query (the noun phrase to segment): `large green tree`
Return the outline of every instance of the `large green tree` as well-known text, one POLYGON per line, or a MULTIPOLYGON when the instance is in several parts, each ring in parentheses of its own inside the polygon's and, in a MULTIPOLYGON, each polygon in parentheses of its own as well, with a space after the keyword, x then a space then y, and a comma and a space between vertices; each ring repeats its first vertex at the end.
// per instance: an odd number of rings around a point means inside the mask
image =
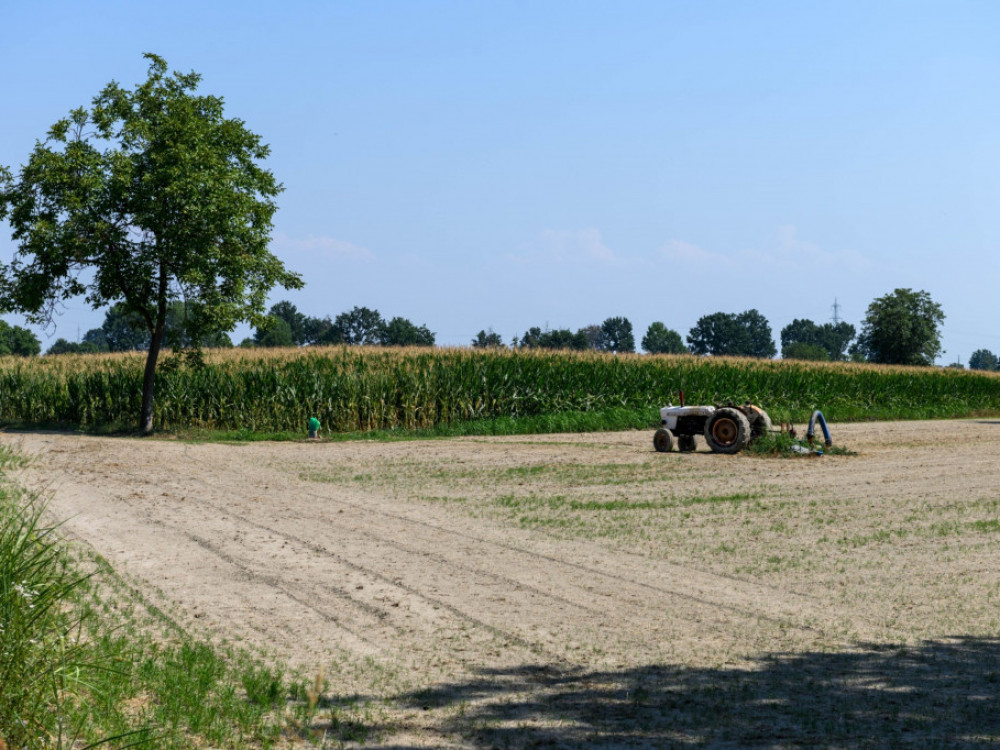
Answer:
POLYGON ((491 328, 481 330, 471 342, 471 346, 478 349, 495 348, 504 348, 504 344, 500 334, 496 333, 491 328))
POLYGON ((41 352, 41 344, 37 336, 31 331, 23 327, 9 324, 5 321, 0 320, 0 355, 34 356, 41 352))
POLYGON ((739 314, 730 314, 719 312, 700 318, 689 332, 687 339, 691 352, 700 355, 721 355, 769 358, 777 354, 770 326, 766 318, 754 308, 739 314))
POLYGON ((377 345, 382 343, 387 324, 378 310, 355 306, 352 310, 342 313, 335 318, 331 328, 324 339, 324 343, 341 343, 351 345, 377 345))
POLYGON ((268 319, 261 325, 256 328, 251 345, 266 347, 280 347, 303 346, 335 342, 332 330, 333 324, 329 317, 321 318, 314 318, 301 313, 293 303, 282 299, 270 308, 268 319))
POLYGON ((87 342, 71 342, 63 338, 58 338, 50 347, 45 354, 49 355, 72 354, 79 354, 84 353, 89 354, 98 353, 102 351, 97 345, 87 342))
POLYGON ((973 352, 969 359, 969 368, 975 370, 993 371, 998 369, 998 360, 997 356, 987 349, 980 349, 973 352))
POLYGON ((150 334, 141 315, 131 310, 125 304, 117 303, 106 311, 104 320, 100 328, 88 330, 84 336, 83 341, 95 345, 101 351, 119 352, 148 350, 150 343, 150 334))
MULTIPOLYGON (((143 318, 120 302, 107 309, 102 326, 86 331, 80 344, 75 344, 59 338, 49 350, 49 354, 142 351, 149 351, 151 336, 143 318)), ((229 348, 232 344, 226 332, 192 331, 187 326, 193 315, 188 304, 175 300, 168 303, 164 336, 164 342, 178 349, 189 348, 229 348)))
MULTIPOLYGON (((287 327, 288 343, 277 344, 257 342, 264 346, 288 346, 295 345, 300 346, 306 344, 306 330, 308 323, 308 318, 303 313, 299 312, 295 305, 288 301, 282 300, 272 306, 269 311, 269 315, 277 321, 282 321, 288 325, 281 330, 287 327)), ((266 338, 270 332, 270 326, 256 330, 254 339, 266 338)))
POLYGON ((418 326, 408 319, 401 317, 395 317, 386 323, 382 331, 380 343, 386 346, 433 346, 435 342, 435 335, 424 325, 418 326))
POLYGON ((25 312, 33 322, 50 322, 60 302, 82 295, 95 309, 119 302, 143 321, 150 337, 139 422, 142 432, 152 431, 155 369, 164 338, 170 301, 184 299, 194 304, 190 330, 230 331, 239 321, 262 322, 267 294, 276 284, 295 289, 303 284, 268 249, 276 198, 282 187, 262 164, 270 149, 241 120, 224 117, 221 97, 195 94, 201 77, 194 72, 169 74, 166 61, 148 53, 148 79, 130 91, 113 81, 93 99, 91 109, 80 107, 52 126, 44 142, 38 142, 17 177, 7 168, 0 175, 0 218, 8 219, 18 246, 13 262, 0 268, 0 306, 25 312))
POLYGON ((648 328, 646 333, 641 342, 643 350, 651 354, 676 354, 689 353, 679 333, 671 329, 667 328, 665 324, 659 321, 654 321, 648 328))
POLYGON ((836 361, 844 360, 847 355, 848 346, 855 336, 856 332, 854 326, 846 322, 817 324, 807 319, 795 319, 781 330, 782 357, 789 359, 828 359, 836 361))
POLYGON ((926 291, 914 291, 908 288, 902 288, 876 299, 869 305, 857 343, 858 350, 871 362, 887 364, 922 365, 932 365, 941 352, 939 328, 945 317, 940 305, 934 302, 926 291))
POLYGON ((631 353, 635 351, 635 341, 631 322, 625 317, 618 316, 605 319, 601 326, 601 330, 603 341, 603 349, 610 352, 621 353, 631 353))

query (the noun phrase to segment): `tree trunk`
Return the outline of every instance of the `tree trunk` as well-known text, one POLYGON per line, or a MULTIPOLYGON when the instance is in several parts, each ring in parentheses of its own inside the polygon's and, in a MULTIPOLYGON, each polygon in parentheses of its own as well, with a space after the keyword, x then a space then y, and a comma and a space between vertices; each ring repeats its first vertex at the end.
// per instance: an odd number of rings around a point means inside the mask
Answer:
POLYGON ((140 421, 140 429, 143 435, 151 434, 153 430, 153 413, 155 370, 164 335, 167 304, 166 296, 167 288, 167 279, 165 267, 161 263, 159 283, 159 296, 157 308, 157 316, 152 334, 144 372, 142 401, 140 421))

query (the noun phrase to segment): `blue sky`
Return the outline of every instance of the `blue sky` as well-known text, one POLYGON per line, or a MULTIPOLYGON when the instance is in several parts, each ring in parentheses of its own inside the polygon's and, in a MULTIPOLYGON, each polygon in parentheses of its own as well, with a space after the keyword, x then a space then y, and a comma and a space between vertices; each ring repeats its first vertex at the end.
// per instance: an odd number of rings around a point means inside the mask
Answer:
MULTIPOLYGON (((466 345, 480 329, 491 327, 507 340, 534 325, 576 329, 620 314, 632 320, 638 340, 655 319, 685 335, 703 314, 759 309, 778 332, 796 317, 828 322, 836 298, 841 318, 859 326, 870 301, 900 286, 926 290, 945 310, 942 363, 967 359, 976 348, 1000 349, 994 318, 1000 239, 1000 4, 992 2, 776 2, 556 2, 105 2, 8 2, 3 9, 1 163, 17 168, 53 122, 89 100, 111 79, 130 87, 146 77, 145 50, 164 56, 172 69, 202 73, 202 91, 225 97, 227 115, 241 118, 273 148, 268 165, 286 188, 279 199, 272 250, 308 282, 302 291, 275 290, 271 300, 289 299, 307 314, 333 316, 358 304, 428 325, 442 344, 466 345)), ((104 318, 79 302, 42 335, 44 348, 56 337, 74 339, 104 318)), ((15 249, 6 226, 0 233, 0 256, 7 260, 15 249)))

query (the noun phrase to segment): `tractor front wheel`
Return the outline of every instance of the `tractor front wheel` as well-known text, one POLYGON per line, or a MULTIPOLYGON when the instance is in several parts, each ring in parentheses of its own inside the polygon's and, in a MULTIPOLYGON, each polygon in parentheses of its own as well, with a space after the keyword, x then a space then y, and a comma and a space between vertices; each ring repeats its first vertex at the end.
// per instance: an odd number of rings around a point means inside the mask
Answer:
POLYGON ((682 452, 693 452, 696 448, 696 439, 694 435, 680 435, 678 438, 678 450, 682 452))
POLYGON ((671 452, 673 445, 673 437, 670 431, 664 428, 660 428, 654 433, 653 442, 654 447, 657 452, 671 452))

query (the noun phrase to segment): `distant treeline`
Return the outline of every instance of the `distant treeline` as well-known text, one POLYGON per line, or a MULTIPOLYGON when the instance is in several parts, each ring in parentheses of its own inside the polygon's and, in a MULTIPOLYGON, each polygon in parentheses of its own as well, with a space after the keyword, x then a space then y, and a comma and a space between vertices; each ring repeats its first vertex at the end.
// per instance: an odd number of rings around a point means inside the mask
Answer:
MULTIPOLYGON (((885 364, 932 365, 941 351, 939 328, 945 314, 926 292, 899 289, 871 302, 859 336, 854 325, 841 321, 818 324, 808 319, 796 319, 780 330, 781 357, 792 360, 869 362, 885 364)), ((418 325, 403 316, 387 319, 376 309, 355 307, 332 318, 307 316, 286 300, 272 306, 266 321, 239 345, 243 347, 299 347, 343 344, 370 346, 435 346, 436 336, 426 325, 418 325)), ((640 343, 643 351, 652 354, 682 354, 774 358, 778 352, 769 322, 757 309, 736 313, 718 312, 702 316, 684 337, 658 320, 650 324, 640 343)), ((637 351, 632 322, 620 315, 576 330, 533 326, 521 335, 514 335, 508 343, 491 328, 480 330, 469 344, 476 349, 503 348, 590 351, 630 353, 637 351)), ((135 351, 148 350, 150 335, 146 323, 117 304, 108 310, 102 327, 87 331, 80 343, 57 339, 48 354, 135 351)), ((175 348, 222 348, 234 346, 228 335, 206 329, 193 309, 178 301, 167 308, 166 343, 175 348)), ((24 329, 0 324, 0 354, 37 354, 40 348, 34 334, 24 329)), ((969 369, 998 370, 998 357, 985 348, 971 354, 969 369)), ((950 367, 964 367, 956 361, 950 367)))

